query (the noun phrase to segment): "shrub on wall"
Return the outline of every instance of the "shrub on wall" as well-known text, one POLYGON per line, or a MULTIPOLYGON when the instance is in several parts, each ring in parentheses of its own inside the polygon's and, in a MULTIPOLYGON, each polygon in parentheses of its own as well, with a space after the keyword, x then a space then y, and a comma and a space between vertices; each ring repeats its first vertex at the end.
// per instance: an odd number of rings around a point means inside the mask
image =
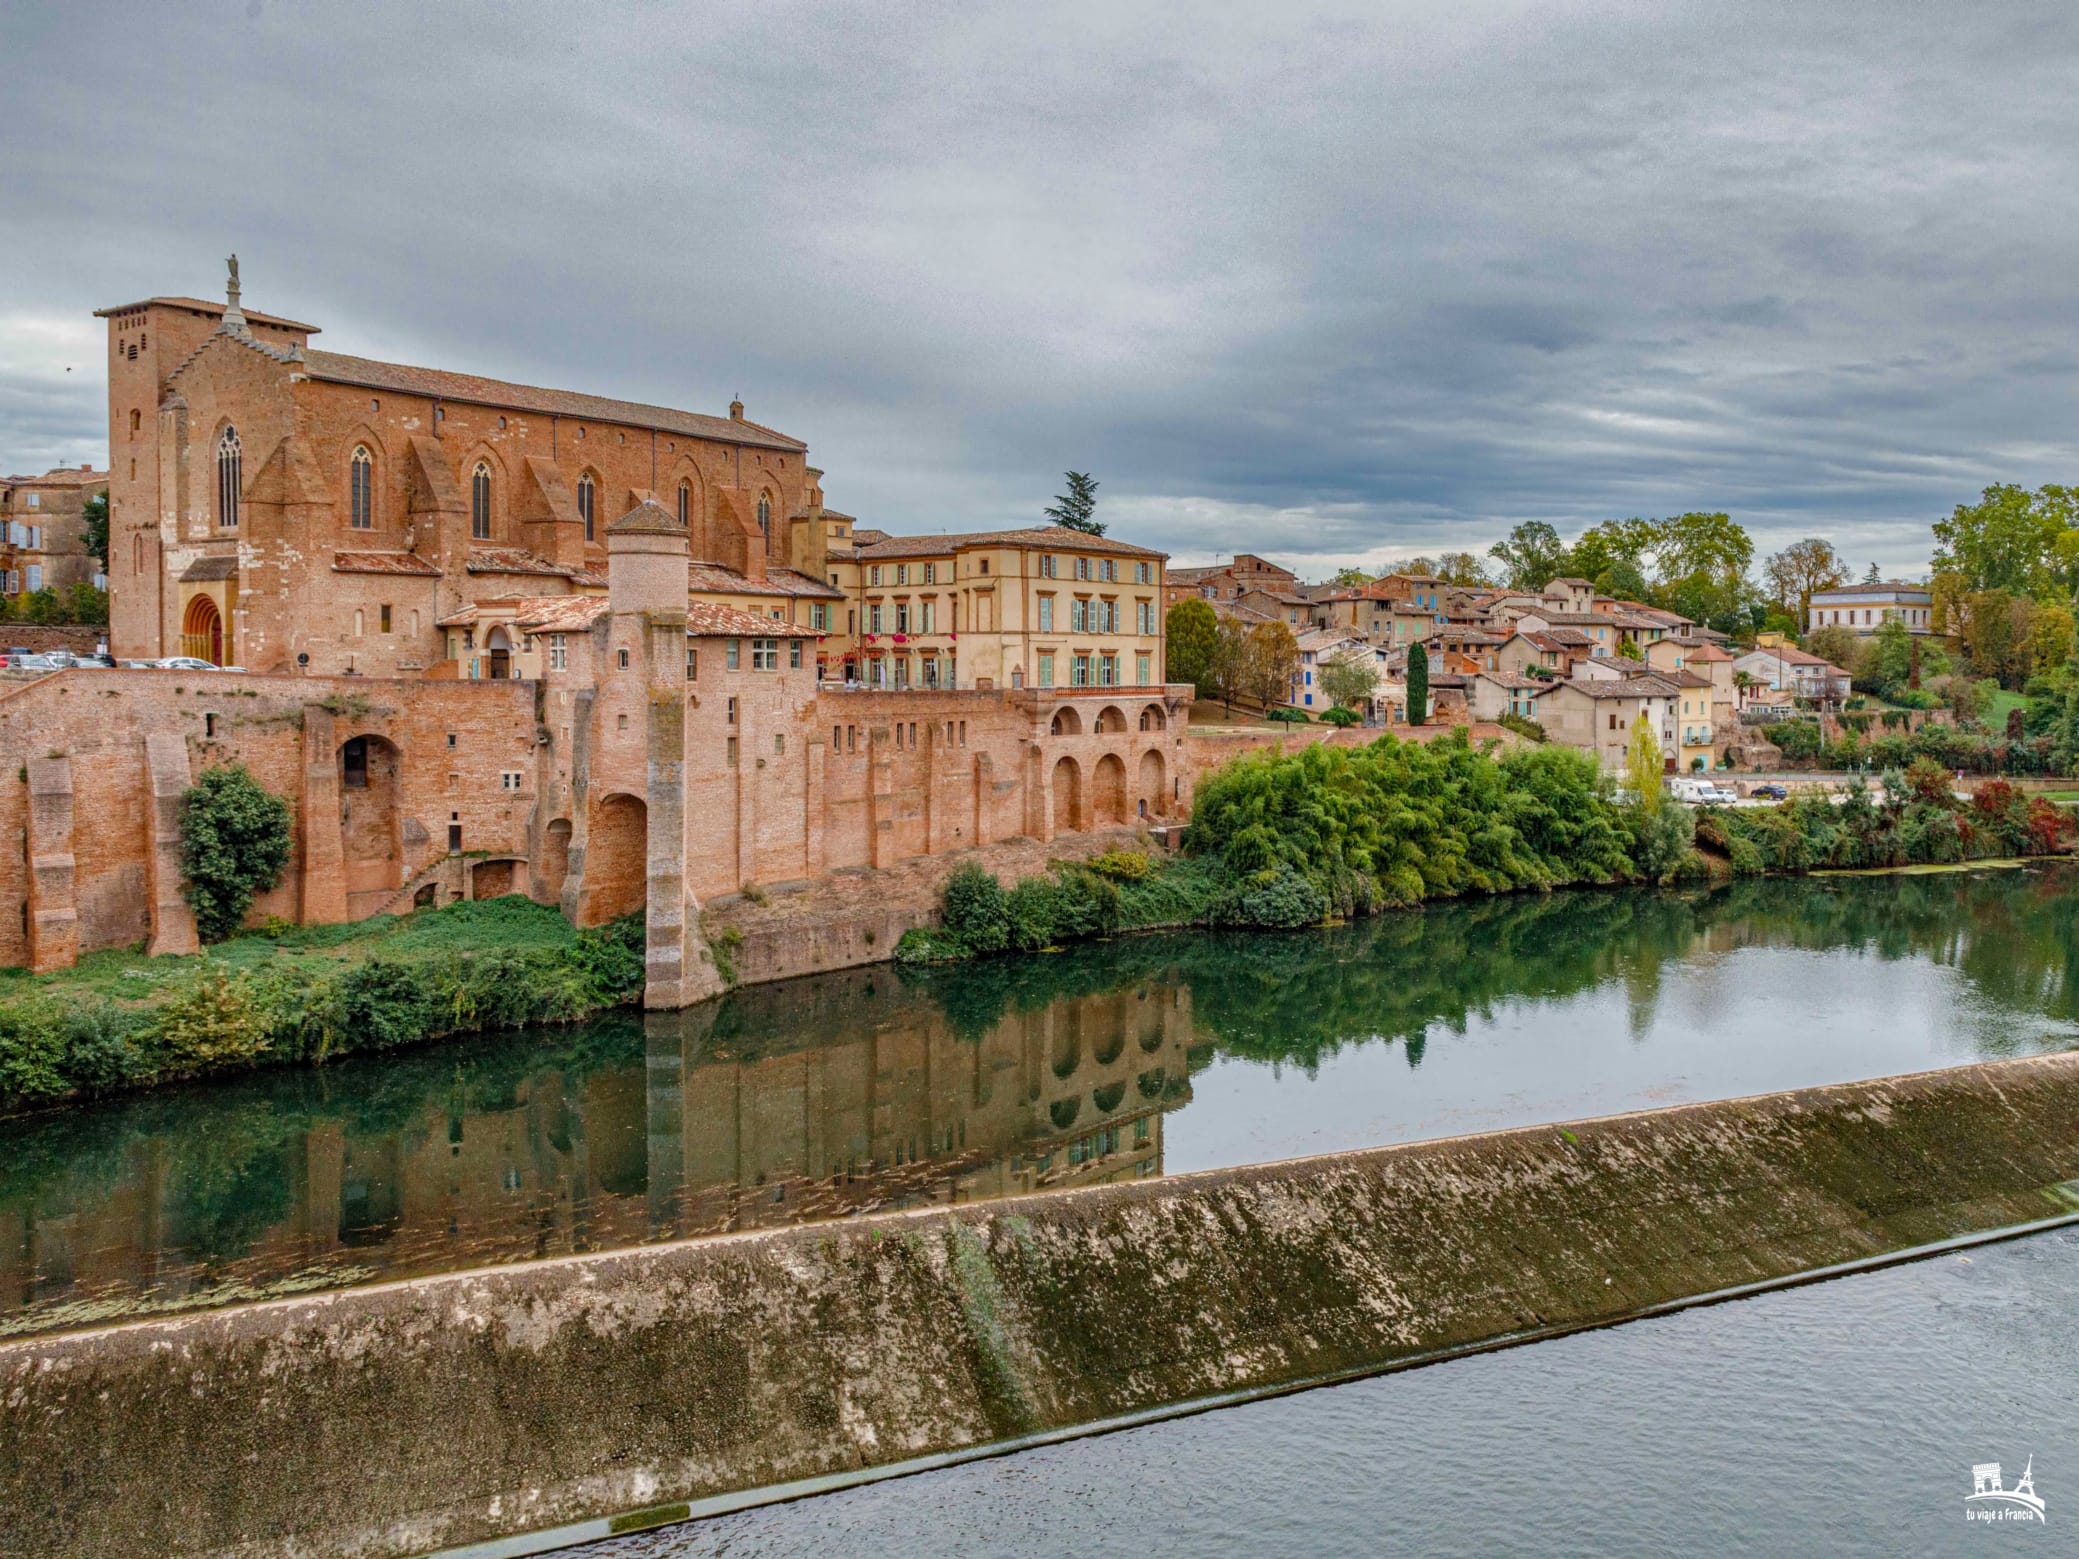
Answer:
POLYGON ((291 812, 286 802, 264 789, 241 763, 207 768, 182 798, 182 865, 184 895, 195 915, 199 935, 206 941, 220 941, 237 931, 257 894, 276 885, 289 858, 291 843, 291 812))

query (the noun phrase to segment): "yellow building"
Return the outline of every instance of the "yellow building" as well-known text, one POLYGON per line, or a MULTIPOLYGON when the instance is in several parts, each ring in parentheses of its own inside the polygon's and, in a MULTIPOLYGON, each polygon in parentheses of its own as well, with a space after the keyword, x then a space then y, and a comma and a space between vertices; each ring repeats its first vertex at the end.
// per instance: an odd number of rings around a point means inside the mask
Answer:
POLYGON ((848 518, 825 513, 810 527, 812 559, 804 559, 804 572, 818 572, 847 599, 841 614, 834 608, 820 653, 825 677, 890 688, 1155 687, 1164 682, 1162 594, 1166 553, 1057 526, 990 532, 902 537, 852 526, 848 518), (820 571, 812 556, 821 547, 820 571))

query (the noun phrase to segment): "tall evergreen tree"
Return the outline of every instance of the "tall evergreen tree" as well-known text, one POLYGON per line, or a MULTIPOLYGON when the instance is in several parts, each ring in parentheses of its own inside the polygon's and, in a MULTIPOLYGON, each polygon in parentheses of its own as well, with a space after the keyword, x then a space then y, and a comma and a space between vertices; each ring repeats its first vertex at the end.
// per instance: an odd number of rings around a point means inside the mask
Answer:
POLYGON ((1421 725, 1426 723, 1428 712, 1429 673, 1427 652, 1419 641, 1410 648, 1406 681, 1407 720, 1410 725, 1421 725))
POLYGON ((1107 526, 1094 519, 1095 493, 1099 483, 1087 473, 1069 471, 1064 474, 1069 491, 1057 497, 1055 504, 1044 511, 1054 522, 1064 527, 1094 535, 1103 535, 1107 526))

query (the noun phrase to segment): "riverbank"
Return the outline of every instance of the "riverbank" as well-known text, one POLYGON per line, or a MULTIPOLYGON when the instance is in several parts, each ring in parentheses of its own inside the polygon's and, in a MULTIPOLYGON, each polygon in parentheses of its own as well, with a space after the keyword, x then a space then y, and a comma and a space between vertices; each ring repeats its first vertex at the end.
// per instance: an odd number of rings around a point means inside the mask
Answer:
POLYGON ((640 999, 644 966, 641 916, 584 932, 572 928, 555 908, 512 896, 354 923, 247 933, 192 956, 150 958, 137 948, 89 955, 69 969, 38 975, 18 970, 0 971, 0 1114, 257 1066, 314 1063, 356 1052, 390 1050, 457 1035, 575 1021, 640 999))
POLYGON ((1597 1326, 2079 1217, 2079 1053, 1902 1077, 953 1208, 589 1255, 0 1345, 0 1500, 24 1552, 401 1555, 533 1533, 510 1554, 686 1518, 705 1502, 739 1503, 1597 1326))

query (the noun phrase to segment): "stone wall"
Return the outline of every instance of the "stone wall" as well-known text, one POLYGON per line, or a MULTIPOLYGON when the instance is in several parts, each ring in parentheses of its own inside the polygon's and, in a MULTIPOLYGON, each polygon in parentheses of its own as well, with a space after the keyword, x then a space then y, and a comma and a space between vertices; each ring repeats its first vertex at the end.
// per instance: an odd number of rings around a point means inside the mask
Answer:
POLYGON ((2069 1054, 939 1211, 890 1215, 469 1273, 0 1346, 0 1498, 13 1554, 401 1555, 528 1532, 543 1546, 683 1517, 710 1502, 813 1478, 852 1478, 1044 1434, 1423 1362, 1460 1351, 1531 1339, 2019 1226, 2079 1218, 2079 1054, 2069 1054))

